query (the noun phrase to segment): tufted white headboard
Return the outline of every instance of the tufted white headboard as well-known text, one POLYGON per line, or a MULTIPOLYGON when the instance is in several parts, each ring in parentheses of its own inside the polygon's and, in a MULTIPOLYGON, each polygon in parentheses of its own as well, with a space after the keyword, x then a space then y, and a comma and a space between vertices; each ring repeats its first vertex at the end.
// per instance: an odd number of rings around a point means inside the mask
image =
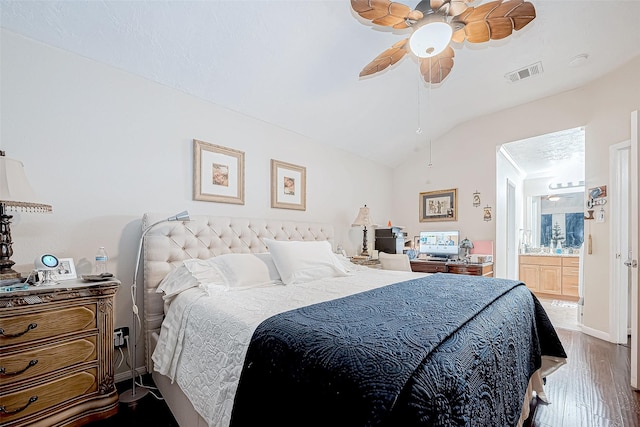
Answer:
MULTIPOLYGON (((144 291, 144 316, 145 353, 148 368, 152 366, 151 362, 152 334, 159 333, 164 314, 163 300, 161 294, 156 293, 156 289, 163 278, 183 260, 192 258, 205 259, 227 253, 253 253, 268 252, 263 239, 306 241, 329 241, 333 247, 334 231, 331 225, 317 223, 243 218, 204 216, 191 216, 191 220, 186 222, 165 222, 157 225, 148 231, 145 237, 143 257, 144 291)), ((142 230, 149 226, 170 216, 166 214, 146 213, 142 220, 142 230)))

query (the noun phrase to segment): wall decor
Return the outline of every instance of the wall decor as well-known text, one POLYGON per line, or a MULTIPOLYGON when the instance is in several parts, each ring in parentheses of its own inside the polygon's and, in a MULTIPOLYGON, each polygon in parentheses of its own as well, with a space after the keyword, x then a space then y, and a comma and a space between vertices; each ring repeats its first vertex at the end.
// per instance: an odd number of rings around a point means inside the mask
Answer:
POLYGON ((302 210, 306 210, 306 169, 305 167, 271 159, 271 207, 276 208, 302 210))
POLYGON ((476 207, 480 206, 481 203, 480 194, 477 190, 473 193, 473 206, 476 207))
POLYGON ((419 193, 419 222, 446 221, 457 221, 457 189, 444 190, 419 193))
POLYGON ((492 216, 491 207, 487 205, 483 208, 484 214, 483 212, 483 217, 484 221, 490 221, 492 220, 492 216))
POLYGON ((193 144, 194 173, 193 186, 193 200, 240 204, 244 204, 244 152, 194 139, 193 144))
POLYGON ((59 258, 59 262, 57 267, 52 271, 51 278, 55 281, 72 279, 76 279, 77 275, 73 259, 71 258, 59 258))

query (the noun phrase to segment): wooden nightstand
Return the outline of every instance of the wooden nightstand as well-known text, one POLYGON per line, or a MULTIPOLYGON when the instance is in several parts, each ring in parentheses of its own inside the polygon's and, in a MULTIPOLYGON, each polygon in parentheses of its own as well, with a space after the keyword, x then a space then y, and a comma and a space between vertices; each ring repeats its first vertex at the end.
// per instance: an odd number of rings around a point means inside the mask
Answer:
POLYGON ((114 384, 113 301, 120 282, 115 279, 102 282, 85 282, 81 280, 68 280, 52 286, 30 287, 26 290, 0 293, 0 423, 1 427, 69 425, 77 426, 114 415, 118 409, 118 395, 114 384))
POLYGON ((352 263, 359 265, 362 265, 367 267, 376 269, 380 269, 381 267, 380 261, 378 259, 362 258, 358 258, 354 257, 350 259, 352 263))

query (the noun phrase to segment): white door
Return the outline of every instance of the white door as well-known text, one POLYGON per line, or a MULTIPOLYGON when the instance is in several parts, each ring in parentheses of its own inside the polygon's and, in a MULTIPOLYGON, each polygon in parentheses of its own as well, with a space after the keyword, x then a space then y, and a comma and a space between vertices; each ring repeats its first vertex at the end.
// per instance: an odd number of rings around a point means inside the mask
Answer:
POLYGON ((631 238, 630 228, 631 208, 630 176, 631 142, 626 141, 621 143, 610 146, 610 162, 611 204, 608 210, 611 214, 611 233, 612 239, 611 270, 611 295, 610 326, 613 341, 619 344, 627 344, 631 326, 631 269, 624 263, 630 258, 631 238))
POLYGON ((638 373, 639 369, 638 350, 640 343, 638 339, 638 332, 640 328, 638 314, 639 299, 638 284, 638 273, 637 262, 640 236, 638 226, 638 201, 640 196, 638 178, 638 166, 640 162, 638 150, 640 128, 639 111, 633 111, 631 117, 630 183, 630 190, 631 194, 630 203, 630 233, 631 237, 630 258, 629 258, 631 273, 631 326, 631 386, 638 389, 638 373), (636 265, 632 265, 635 261, 636 265))

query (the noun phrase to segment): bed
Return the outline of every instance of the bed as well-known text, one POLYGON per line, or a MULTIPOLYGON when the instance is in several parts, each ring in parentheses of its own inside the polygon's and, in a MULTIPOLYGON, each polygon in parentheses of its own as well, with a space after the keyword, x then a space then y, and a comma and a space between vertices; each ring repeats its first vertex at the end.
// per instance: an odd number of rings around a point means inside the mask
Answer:
MULTIPOLYGON (((523 425, 532 395, 544 400, 543 379, 567 361, 565 352, 541 305, 521 282, 490 278, 378 270, 353 264, 333 252, 334 229, 326 224, 197 215, 188 222, 159 224, 146 234, 144 249, 144 330, 147 367, 180 426, 322 425, 369 426, 523 425)), ((167 216, 148 213, 143 216, 143 228, 167 216)))

